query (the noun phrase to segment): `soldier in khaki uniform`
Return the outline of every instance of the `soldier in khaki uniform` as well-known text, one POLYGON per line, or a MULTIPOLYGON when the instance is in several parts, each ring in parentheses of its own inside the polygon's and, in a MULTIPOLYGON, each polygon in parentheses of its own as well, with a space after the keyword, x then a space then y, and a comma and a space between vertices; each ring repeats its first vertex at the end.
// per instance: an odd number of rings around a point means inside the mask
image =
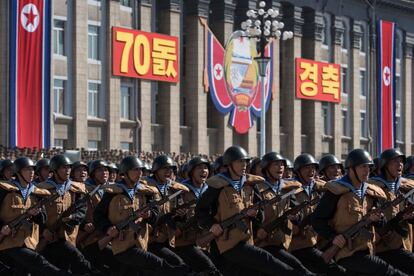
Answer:
POLYGON ((319 173, 321 177, 322 180, 327 181, 338 179, 342 177, 343 173, 344 172, 342 163, 341 163, 337 157, 331 154, 328 154, 324 156, 319 160, 319 173))
MULTIPOLYGON (((379 235, 375 250, 376 255, 400 270, 408 274, 414 273, 414 255, 412 252, 412 240, 413 242, 412 232, 413 214, 407 214, 399 224, 395 226, 394 230, 381 232, 382 227, 377 227, 376 231, 379 235)), ((372 184, 381 189, 386 195, 386 201, 392 201, 401 193, 405 193, 414 188, 414 180, 412 180, 402 177, 403 168, 406 156, 396 149, 387 149, 380 155, 380 163, 381 175, 369 179, 368 183, 372 184)), ((403 210, 405 206, 405 201, 397 205, 384 211, 385 219, 387 221, 391 220, 399 211, 403 210)))
MULTIPOLYGON (((407 275, 397 270, 379 258, 373 255, 374 247, 374 240, 366 235, 360 234, 352 240, 352 244, 348 244, 344 237, 341 233, 355 224, 374 206, 376 201, 386 199, 386 195, 383 190, 374 185, 366 183, 370 172, 370 168, 373 164, 372 158, 366 150, 358 149, 354 149, 348 155, 345 162, 345 167, 347 171, 346 175, 340 179, 329 182, 326 186, 326 191, 313 215, 312 225, 319 235, 328 240, 332 240, 332 243, 340 248, 335 257, 336 261, 342 266, 346 268, 348 274, 353 275, 407 275)), ((379 221, 381 216, 377 214, 372 214, 369 219, 373 222, 379 221)), ((374 227, 370 226, 365 230, 374 233, 374 227)))
POLYGON ((11 160, 7 159, 0 161, 0 180, 4 180, 8 181, 12 179, 13 177, 13 163, 11 160))
MULTIPOLYGON (((154 159, 152 166, 152 176, 144 178, 148 185, 156 189, 155 199, 159 200, 178 191, 189 192, 188 188, 182 184, 181 184, 170 179, 173 177, 173 171, 176 171, 176 165, 172 158, 166 155, 160 155, 154 159)), ((165 259, 171 264, 184 267, 185 263, 174 251, 176 234, 176 228, 173 221, 170 220, 165 222, 163 221, 157 224, 151 231, 148 250, 160 257, 165 259)), ((167 214, 174 208, 178 206, 178 199, 176 198, 171 201, 169 201, 159 207, 159 215, 161 216, 167 214)))
MULTIPOLYGON (((309 216, 311 216, 316 207, 316 205, 306 207, 296 219, 292 220, 293 226, 293 232, 292 239, 289 246, 289 250, 294 256, 300 260, 303 265, 312 271, 318 273, 325 273, 329 275, 339 275, 344 273, 342 268, 338 267, 335 263, 326 264, 321 256, 322 252, 315 247, 318 240, 317 234, 313 229, 311 225, 306 225, 303 229, 299 229, 298 225, 300 225, 304 219, 309 220, 309 216)), ((300 188, 294 196, 296 202, 300 204, 305 201, 314 199, 315 197, 319 197, 323 194, 324 190, 325 181, 317 179, 318 164, 312 155, 305 153, 297 156, 294 162, 295 180, 300 184, 300 188)))
MULTIPOLYGON (((303 275, 288 265, 282 262, 266 251, 253 245, 252 224, 250 218, 244 222, 248 230, 245 232, 238 227, 226 229, 222 229, 220 222, 237 214, 243 209, 252 205, 254 201, 254 186, 265 181, 262 177, 246 174, 246 168, 250 158, 245 150, 239 146, 232 146, 227 149, 223 156, 223 164, 228 168, 227 172, 217 174, 207 180, 208 188, 197 203, 196 210, 196 215, 199 222, 200 226, 214 234, 216 238, 211 244, 211 248, 218 251, 225 263, 224 275, 246 275, 255 275, 255 273, 263 273, 263 275, 303 275)), ((257 216, 257 211, 252 209, 246 214, 253 219, 257 216)))
POLYGON ((90 263, 76 247, 76 241, 80 224, 84 219, 86 211, 86 204, 79 204, 74 212, 69 216, 62 218, 60 215, 79 199, 86 195, 87 191, 83 183, 74 182, 69 179, 71 168, 71 163, 67 156, 61 155, 55 155, 50 162, 50 168, 53 173, 53 177, 44 182, 38 184, 38 187, 47 190, 51 193, 58 193, 60 197, 46 205, 47 220, 45 224, 45 228, 42 233, 43 242, 46 246, 39 249, 46 258, 55 265, 59 264, 59 267, 66 269, 70 268, 71 272, 81 274, 86 273, 97 274, 90 263))
POLYGON ((187 204, 190 202, 195 202, 187 210, 180 210, 181 212, 177 217, 177 228, 175 242, 175 251, 191 268, 194 272, 203 272, 203 275, 222 275, 204 251, 200 248, 196 246, 196 239, 201 233, 196 220, 195 219, 195 209, 196 203, 201 196, 207 189, 208 185, 205 182, 209 176, 211 169, 209 162, 204 158, 197 156, 189 160, 187 171, 189 178, 182 182, 190 191, 180 196, 183 204, 187 204))
POLYGON ((82 161, 77 161, 73 163, 71 167, 71 174, 70 178, 74 181, 83 183, 87 180, 88 176, 88 166, 82 161))
POLYGON ((39 226, 45 222, 46 216, 42 208, 33 209, 27 212, 33 217, 30 221, 25 222, 15 230, 10 229, 8 223, 22 214, 36 203, 39 197, 45 197, 50 196, 50 192, 36 187, 33 182, 34 172, 34 164, 32 160, 26 157, 22 157, 15 160, 14 165, 14 171, 17 178, 10 182, 0 181, 0 221, 1 233, 5 237, 0 243, 0 252, 11 258, 15 263, 15 271, 14 275, 24 275, 27 273, 35 273, 51 275, 65 275, 66 273, 62 272, 55 266, 51 264, 41 255, 36 252, 35 249, 39 240, 39 226))
POLYGON ((45 158, 41 159, 36 162, 35 173, 37 176, 36 180, 35 178, 34 180, 35 184, 37 184, 47 180, 50 176, 51 178, 50 167, 50 161, 48 158, 45 158))
POLYGON ((414 156, 408 156, 404 165, 404 177, 410 179, 414 179, 414 156))
POLYGON ((135 221, 134 230, 130 227, 126 229, 117 229, 115 225, 127 219, 133 211, 143 207, 151 200, 157 192, 157 188, 148 186, 146 182, 141 180, 142 170, 145 165, 140 159, 134 156, 127 156, 120 162, 120 173, 124 176, 122 181, 118 182, 114 185, 110 185, 105 188, 105 192, 102 199, 96 208, 94 214, 94 223, 98 230, 113 238, 112 243, 112 251, 116 259, 126 267, 133 268, 135 272, 140 271, 156 273, 154 275, 185 275, 186 266, 173 266, 166 260, 159 257, 152 253, 147 251, 149 236, 149 223, 154 223, 157 218, 157 209, 151 210, 142 217, 135 221))
MULTIPOLYGON (((260 164, 265 181, 256 185, 256 190, 262 199, 270 200, 277 196, 280 196, 292 190, 300 188, 301 185, 296 181, 285 180, 282 178, 286 167, 286 159, 277 152, 269 152, 263 156, 260 164)), ((290 246, 292 226, 291 222, 287 220, 284 225, 283 229, 274 229, 271 233, 267 233, 263 228, 259 227, 256 234, 255 245, 260 247, 269 252, 277 258, 294 268, 308 275, 312 274, 298 259, 286 250, 290 246)), ((279 217, 290 207, 290 196, 277 203, 264 208, 264 219, 262 225, 266 225, 279 217)))

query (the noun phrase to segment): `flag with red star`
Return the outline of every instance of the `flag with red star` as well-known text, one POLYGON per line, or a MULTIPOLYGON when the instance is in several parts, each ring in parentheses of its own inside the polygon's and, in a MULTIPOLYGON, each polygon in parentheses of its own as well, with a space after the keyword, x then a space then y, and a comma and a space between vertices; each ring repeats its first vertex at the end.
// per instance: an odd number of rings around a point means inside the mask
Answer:
POLYGON ((11 12, 10 37, 10 146, 37 148, 48 148, 50 144, 50 60, 51 12, 51 0, 10 0, 11 12))
POLYGON ((396 99, 395 82, 395 34, 396 28, 395 23, 386 21, 380 20, 378 24, 378 45, 378 62, 377 67, 378 81, 377 90, 378 128, 378 155, 386 149, 395 148, 395 109, 396 99))

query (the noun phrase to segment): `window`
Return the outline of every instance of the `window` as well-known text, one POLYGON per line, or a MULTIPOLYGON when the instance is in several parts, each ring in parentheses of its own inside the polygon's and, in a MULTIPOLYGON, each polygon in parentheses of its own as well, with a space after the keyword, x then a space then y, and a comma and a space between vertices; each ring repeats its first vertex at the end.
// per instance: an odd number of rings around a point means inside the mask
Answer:
POLYGON ((364 70, 360 70, 360 96, 366 97, 366 71, 364 70))
POLYGON ((360 40, 360 51, 363 53, 367 52, 366 51, 366 27, 364 26, 361 27, 362 34, 360 40))
POLYGON ((132 6, 132 1, 130 0, 120 0, 120 4, 123 6, 130 7, 132 6))
POLYGON ((65 146, 65 140, 63 139, 54 139, 54 147, 57 148, 63 149, 65 146))
POLYGON ((66 81, 62 79, 54 79, 54 112, 58 114, 65 114, 64 106, 65 100, 64 102, 65 94, 65 89, 66 81))
POLYGON ((88 150, 91 151, 97 151, 98 149, 99 141, 95 140, 88 140, 88 150))
POLYGON ((360 123, 361 131, 360 135, 365 138, 368 137, 368 129, 366 116, 366 112, 364 111, 362 112, 361 110, 360 115, 360 123))
POLYGON ((131 146, 132 144, 128 142, 121 142, 121 149, 124 151, 129 151, 131 150, 131 146))
POLYGON ((98 26, 92 25, 88 25, 88 58, 94 60, 100 60, 99 53, 99 37, 100 27, 98 26))
POLYGON ((159 123, 159 119, 157 113, 157 112, 159 105, 159 99, 158 86, 158 82, 152 82, 151 89, 151 123, 155 124, 159 123))
POLYGON ((53 29, 53 40, 54 54, 65 56, 65 21, 61 20, 56 20, 56 19, 52 22, 54 22, 53 29))
POLYGON ((401 114, 396 114, 395 119, 395 125, 396 137, 395 137, 397 141, 403 141, 403 134, 402 121, 400 115, 401 114))
POLYGON ((330 108, 329 103, 325 102, 323 102, 322 105, 322 112, 323 120, 324 134, 327 135, 331 135, 331 123, 330 112, 330 108))
POLYGON ((324 46, 328 46, 329 45, 328 41, 328 37, 329 27, 328 21, 326 17, 324 17, 323 20, 323 26, 321 32, 321 39, 322 43, 324 46))
POLYGON ((401 85, 401 76, 398 74, 396 74, 395 79, 396 96, 396 100, 399 101, 401 101, 402 96, 401 93, 402 92, 401 85))
POLYGON ((88 116, 94 117, 98 117, 98 107, 99 95, 100 85, 99 83, 89 82, 88 85, 88 116))
POLYGON ((349 117, 348 110, 346 108, 342 108, 342 116, 343 128, 342 132, 343 136, 345 136, 349 137, 350 135, 349 120, 350 122, 349 117))
POLYGON ((347 69, 349 68, 347 68, 342 65, 341 66, 341 80, 342 94, 347 94, 348 92, 347 73, 347 69))
POLYGON ((122 85, 121 88, 121 96, 120 105, 121 103, 120 110, 121 114, 120 115, 122 119, 129 119, 131 118, 130 114, 130 107, 131 91, 131 87, 122 85))

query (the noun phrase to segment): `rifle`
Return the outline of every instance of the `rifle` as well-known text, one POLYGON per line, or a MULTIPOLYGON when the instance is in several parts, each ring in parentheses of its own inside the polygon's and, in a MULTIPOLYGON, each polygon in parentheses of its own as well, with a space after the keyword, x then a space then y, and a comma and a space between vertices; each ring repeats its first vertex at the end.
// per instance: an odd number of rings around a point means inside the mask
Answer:
POLYGON ((403 219, 404 216, 413 212, 414 210, 414 204, 410 203, 405 209, 400 211, 391 219, 386 223, 384 227, 383 227, 376 229, 380 235, 381 236, 386 236, 389 232, 393 230, 403 237, 406 238, 408 234, 408 231, 401 226, 400 223, 403 219))
POLYGON ((178 216, 177 211, 186 210, 198 201, 195 199, 192 200, 176 207, 169 212, 159 217, 159 218, 156 225, 158 226, 162 224, 167 223, 172 219, 178 216))
MULTIPOLYGON (((120 231, 128 227, 129 226, 130 227, 136 232, 139 230, 136 225, 135 222, 137 219, 141 217, 150 210, 157 206, 160 206, 173 199, 179 195, 184 191, 180 190, 169 196, 163 198, 157 201, 152 201, 147 204, 141 208, 135 211, 133 211, 131 215, 124 220, 115 225, 116 228, 120 231)), ((103 250, 114 238, 108 235, 106 235, 98 241, 98 246, 100 250, 103 250)))
MULTIPOLYGON (((241 231, 246 232, 247 230, 247 226, 242 220, 248 217, 247 213, 251 210, 257 210, 265 206, 273 204, 278 202, 294 194, 296 190, 296 188, 285 194, 280 197, 278 196, 273 198, 269 200, 262 200, 242 210, 237 214, 234 215, 229 218, 222 221, 220 225, 223 230, 229 229, 231 227, 235 226, 241 230, 241 231)), ((197 239, 196 244, 203 248, 207 246, 210 242, 216 238, 212 232, 210 232, 197 239)))
MULTIPOLYGON (((363 234, 365 238, 370 239, 372 238, 373 234, 366 229, 365 227, 371 224, 370 216, 374 214, 380 214, 388 208, 399 204, 404 201, 414 193, 414 188, 411 191, 405 194, 401 194, 392 201, 388 201, 383 204, 378 208, 370 210, 367 214, 362 217, 360 221, 353 225, 342 233, 342 234, 347 241, 348 247, 352 248, 352 240, 356 238, 359 234, 363 234)), ((322 256, 325 262, 328 263, 333 259, 340 249, 337 245, 332 244, 328 249, 323 252, 322 256)))
MULTIPOLYGON (((81 206, 87 202, 101 187, 100 185, 97 185, 92 191, 88 193, 83 197, 75 201, 69 208, 62 212, 58 218, 55 223, 54 223, 49 227, 48 228, 52 233, 56 233, 58 229, 62 226, 64 218, 68 217, 72 214, 78 210, 79 206, 81 206)), ((50 242, 45 239, 41 239, 43 240, 40 240, 36 248, 38 252, 40 252, 50 243, 55 241, 50 242)))
MULTIPOLYGON (((284 224, 285 222, 288 218, 288 216, 297 214, 301 211, 308 206, 312 206, 318 203, 320 199, 319 197, 315 197, 315 198, 311 200, 307 200, 303 202, 298 205, 291 208, 286 211, 279 217, 274 220, 263 226, 263 228, 267 233, 271 233, 273 231, 278 228, 284 228, 284 224)), ((307 216, 302 221, 299 226, 299 228, 303 229, 309 222, 310 218, 311 217, 307 216)))
MULTIPOLYGON (((12 233, 18 228, 26 221, 32 217, 29 213, 29 211, 40 208, 41 207, 58 198, 59 194, 56 193, 50 196, 46 197, 45 197, 40 200, 35 204, 29 208, 25 210, 25 212, 14 219, 7 223, 6 223, 10 228, 12 232, 12 233)), ((0 244, 6 237, 6 236, 0 233, 0 244)))

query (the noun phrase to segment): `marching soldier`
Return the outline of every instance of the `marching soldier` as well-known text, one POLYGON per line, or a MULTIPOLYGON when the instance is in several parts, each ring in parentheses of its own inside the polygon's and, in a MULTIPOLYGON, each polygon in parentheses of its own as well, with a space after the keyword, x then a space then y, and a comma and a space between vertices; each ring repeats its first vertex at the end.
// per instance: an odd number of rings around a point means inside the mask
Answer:
POLYGON ((178 215, 176 238, 175 239, 175 252, 196 272, 203 272, 203 275, 222 275, 207 255, 200 248, 196 246, 196 238, 200 233, 197 222, 195 219, 195 210, 196 202, 207 189, 208 186, 205 182, 209 176, 211 169, 209 162, 202 157, 196 156, 189 161, 187 171, 189 178, 182 182, 189 190, 182 196, 183 204, 188 204, 191 202, 195 202, 185 210, 177 210, 182 212, 178 215))
POLYGON ((26 272, 51 275, 66 275, 57 268, 57 267, 51 264, 41 255, 36 252, 35 249, 39 240, 39 226, 45 222, 46 216, 44 211, 39 205, 39 208, 32 208, 37 202, 39 197, 45 197, 50 196, 50 192, 46 190, 36 187, 32 181, 34 176, 34 164, 32 160, 26 157, 19 157, 14 163, 14 171, 17 178, 10 182, 0 181, 0 223, 1 231, 0 252, 13 260, 15 264, 15 275, 26 275, 26 272), (26 220, 15 229, 12 229, 9 223, 26 212, 31 216, 31 220, 26 220))
MULTIPOLYGON (((262 199, 270 200, 292 190, 300 188, 301 185, 296 181, 291 181, 282 179, 286 165, 286 159, 276 152, 269 152, 263 156, 260 166, 262 169, 262 174, 265 178, 265 182, 259 183, 256 187, 257 191, 262 199)), ((298 270, 308 275, 313 274, 302 265, 300 261, 286 250, 289 246, 291 238, 292 223, 287 219, 284 227, 273 230, 271 233, 267 233, 264 228, 259 227, 256 234, 255 244, 261 247, 285 263, 298 270)), ((264 212, 264 220, 262 225, 267 225, 282 215, 290 206, 290 196, 280 201, 273 205, 265 207, 264 212)))
POLYGON ((259 176, 262 176, 261 159, 259 158, 255 158, 249 163, 248 168, 248 173, 259 176))
POLYGON ((37 176, 37 177, 34 181, 35 184, 37 184, 47 180, 50 176, 51 178, 50 167, 50 160, 46 158, 42 158, 44 159, 41 159, 36 162, 35 173, 37 176))
POLYGON ((9 181, 13 178, 13 163, 11 160, 7 159, 0 161, 0 180, 4 180, 9 181))
MULTIPOLYGON (((207 180, 208 188, 206 192, 202 195, 196 206, 196 215, 199 222, 200 226, 214 234, 215 238, 211 244, 211 248, 217 250, 225 262, 226 266, 232 269, 237 268, 241 270, 255 271, 267 275, 302 275, 286 264, 282 262, 266 251, 258 247, 253 246, 252 226, 249 220, 246 233, 238 227, 227 229, 223 229, 220 224, 224 220, 229 218, 237 214, 245 208, 251 206, 253 202, 254 193, 253 186, 264 181, 262 177, 246 174, 246 168, 250 158, 245 150, 239 146, 232 146, 227 149, 223 156, 223 164, 228 168, 226 172, 213 176, 207 180)), ((257 214, 257 210, 251 209, 246 214, 251 218, 255 218, 257 214)), ((241 275, 234 270, 229 271, 227 267, 225 275, 241 275)))
POLYGON ((323 156, 319 161, 319 173, 321 177, 322 180, 327 181, 338 179, 342 177, 343 172, 344 172, 342 163, 339 161, 337 157, 331 154, 330 154, 323 156))
POLYGON ((71 167, 71 176, 70 176, 73 181, 78 182, 84 183, 87 180, 88 176, 88 166, 82 161, 77 161, 73 163, 71 167))
POLYGON ((108 166, 109 171, 109 175, 108 182, 111 183, 115 183, 118 177, 119 171, 119 170, 116 164, 114 163, 110 163, 108 166))
MULTIPOLYGON (((414 254, 411 253, 413 240, 412 233, 413 213, 404 216, 401 222, 394 226, 393 230, 383 231, 381 227, 376 227, 376 232, 378 232, 379 240, 376 244, 375 254, 385 261, 391 264, 396 268, 408 274, 414 273, 414 254)), ((402 177, 403 168, 406 156, 396 149, 387 149, 380 155, 380 164, 381 176, 369 178, 368 183, 372 184, 381 189, 385 194, 388 201, 393 201, 399 194, 407 192, 414 188, 414 180, 412 180, 402 177)), ((384 211, 385 221, 390 221, 399 212, 403 210, 405 206, 405 201, 397 205, 384 211)))
POLYGON ((223 156, 219 156, 213 163, 212 166, 213 174, 216 174, 226 172, 227 170, 226 166, 223 163, 223 156))
POLYGON ((406 161, 404 167, 404 177, 410 179, 414 179, 414 156, 408 156, 406 159, 406 161))
POLYGON ((290 179, 294 177, 293 170, 293 164, 290 160, 286 158, 286 167, 284 173, 283 178, 288 179, 290 179))
MULTIPOLYGON (((347 170, 347 174, 339 180, 335 180, 327 183, 326 188, 327 189, 314 213, 312 223, 314 228, 321 236, 327 240, 332 240, 332 244, 340 248, 334 257, 338 264, 346 268, 348 274, 355 275, 405 275, 405 274, 388 265, 386 262, 373 255, 374 247, 374 242, 368 231, 374 232, 374 228, 371 226, 363 232, 368 234, 366 235, 359 234, 352 240, 352 244, 343 237, 342 233, 354 225, 375 205, 375 200, 386 200, 386 194, 377 186, 366 183, 368 178, 373 161, 369 153, 361 149, 354 149, 348 155, 345 162, 345 167, 347 170)), ((368 219, 372 222, 380 221, 381 215, 377 213, 372 213, 368 219)))
POLYGON ((76 201, 85 196, 87 192, 84 183, 74 182, 69 179, 71 168, 71 163, 67 156, 61 155, 55 155, 50 161, 50 168, 53 173, 53 177, 44 182, 39 183, 37 187, 48 190, 51 194, 58 193, 60 197, 46 205, 47 220, 45 224, 45 228, 42 233, 43 244, 38 246, 38 250, 53 264, 59 264, 62 268, 66 269, 70 268, 73 273, 81 274, 88 273, 96 274, 97 273, 83 255, 76 247, 76 241, 80 224, 84 219, 86 211, 86 204, 78 204, 73 213, 65 217, 62 217, 63 212, 70 208, 76 201))
POLYGON ((134 156, 127 156, 120 162, 120 173, 124 176, 122 180, 114 185, 110 185, 105 188, 105 192, 102 199, 96 208, 94 214, 94 222, 97 229, 112 238, 112 251, 116 259, 126 267, 131 267, 136 270, 155 273, 155 275, 185 275, 186 267, 182 265, 180 266, 174 266, 166 260, 155 255, 147 250, 149 237, 149 223, 154 224, 157 217, 157 209, 152 209, 134 222, 134 230, 130 226, 126 229, 118 229, 116 225, 125 220, 135 211, 144 206, 151 200, 157 192, 157 188, 148 186, 145 181, 141 181, 142 171, 144 164, 140 159, 134 156))
POLYGON ((371 169, 370 177, 377 176, 381 175, 380 166, 380 159, 381 158, 377 157, 373 159, 373 164, 374 164, 371 169))
MULTIPOLYGON (((305 226, 301 229, 298 227, 304 219, 310 221, 310 217, 315 209, 317 205, 307 206, 297 218, 293 220, 292 219, 293 227, 292 239, 289 246, 289 250, 294 256, 300 260, 302 264, 313 272, 324 273, 331 275, 343 274, 343 270, 333 263, 327 265, 323 260, 321 256, 322 252, 315 247, 318 239, 317 235, 310 224, 305 226)), ((312 200, 316 197, 321 197, 324 191, 325 181, 316 179, 316 178, 319 165, 312 155, 305 153, 295 158, 294 165, 294 171, 296 176, 295 180, 301 185, 301 190, 295 194, 295 199, 297 205, 306 201, 312 200)))

